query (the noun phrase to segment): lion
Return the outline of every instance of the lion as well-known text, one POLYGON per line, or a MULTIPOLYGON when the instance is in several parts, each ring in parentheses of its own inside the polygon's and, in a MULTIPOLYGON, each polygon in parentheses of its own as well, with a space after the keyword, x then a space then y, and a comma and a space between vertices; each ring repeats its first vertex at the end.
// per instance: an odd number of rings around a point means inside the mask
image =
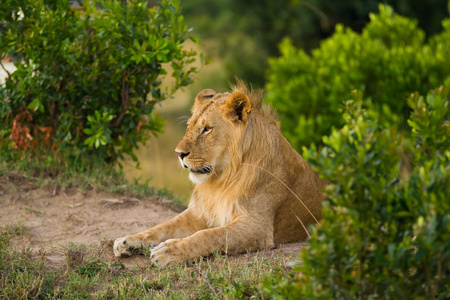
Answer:
POLYGON ((185 262, 217 252, 229 254, 275 248, 278 244, 306 240, 308 233, 305 226, 319 222, 324 195, 321 191, 326 184, 291 146, 281 133, 279 124, 272 109, 268 106, 262 104, 263 91, 250 88, 239 80, 232 92, 218 93, 211 89, 205 89, 199 93, 192 108, 192 115, 188 121, 185 135, 176 147, 175 151, 182 166, 190 170, 189 177, 195 186, 187 209, 172 219, 140 233, 120 238, 115 241, 113 248, 116 257, 127 257, 131 255, 134 248, 151 247, 151 262, 162 267, 185 262))

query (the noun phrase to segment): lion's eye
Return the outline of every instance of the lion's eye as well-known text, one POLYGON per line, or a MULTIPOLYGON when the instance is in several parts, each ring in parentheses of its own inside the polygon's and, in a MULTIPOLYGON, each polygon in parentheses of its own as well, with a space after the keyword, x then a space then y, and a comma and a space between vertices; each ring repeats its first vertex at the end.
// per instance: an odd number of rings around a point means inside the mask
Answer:
POLYGON ((202 132, 202 134, 210 132, 212 129, 211 127, 207 126, 205 126, 202 132))

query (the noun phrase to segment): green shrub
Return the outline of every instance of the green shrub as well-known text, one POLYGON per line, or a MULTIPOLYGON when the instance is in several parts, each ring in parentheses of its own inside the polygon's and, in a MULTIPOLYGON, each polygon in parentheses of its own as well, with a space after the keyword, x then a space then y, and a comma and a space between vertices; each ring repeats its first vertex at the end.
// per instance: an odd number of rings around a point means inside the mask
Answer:
POLYGON ((401 14, 418 20, 419 27, 425 31, 426 35, 430 36, 442 30, 441 21, 447 17, 447 0, 372 0, 356 1, 310 0, 306 1, 292 0, 280 0, 276 1, 266 0, 223 0, 219 1, 203 0, 183 1, 183 10, 187 20, 201 37, 204 50, 225 64, 221 71, 226 73, 223 80, 215 75, 214 80, 230 81, 236 76, 257 86, 263 86, 267 78, 268 58, 280 55, 278 47, 283 38, 289 37, 295 47, 309 51, 319 46, 320 41, 332 35, 336 24, 340 23, 359 33, 369 21, 368 13, 376 11, 380 2, 391 6, 401 14))
POLYGON ((313 150, 303 152, 306 159, 319 168, 322 175, 331 184, 325 189, 330 199, 324 203, 323 216, 320 227, 311 229, 310 249, 304 249, 298 276, 292 281, 272 279, 266 280, 264 286, 269 296, 280 296, 288 298, 294 294, 305 299, 448 299, 450 295, 450 197, 450 126, 449 97, 444 89, 440 88, 423 97, 416 93, 411 95, 408 100, 412 113, 408 121, 412 130, 404 134, 392 127, 379 124, 380 114, 371 109, 361 109, 362 99, 361 93, 353 100, 346 102, 344 117, 345 125, 339 130, 333 130, 329 137, 324 138, 325 147, 320 151, 313 150), (276 289, 271 287, 279 285, 283 287, 276 289))
POLYGON ((84 9, 72 10, 68 0, 48 1, 21 1, 7 0, 2 2, 0 16, 0 48, 2 57, 12 54, 17 69, 0 88, 0 138, 2 151, 11 151, 16 148, 26 149, 48 147, 80 156, 86 154, 108 161, 115 161, 125 153, 134 157, 133 149, 149 138, 148 132, 156 134, 161 131, 164 121, 153 112, 154 106, 168 97, 181 87, 188 85, 192 81, 191 74, 197 70, 192 67, 196 54, 193 50, 184 50, 182 46, 188 34, 188 29, 183 23, 183 17, 180 13, 179 0, 163 0, 158 7, 147 8, 148 1, 142 0, 121 1, 117 0, 105 0, 83 1, 84 9), (171 69, 171 83, 163 89, 161 81, 171 69))
POLYGON ((390 110, 400 117, 399 122, 406 120, 410 111, 405 100, 411 92, 418 91, 422 94, 435 87, 444 84, 450 85, 450 19, 443 21, 444 31, 425 42, 425 33, 417 27, 417 22, 395 14, 389 6, 381 5, 379 14, 370 14, 370 21, 360 34, 338 24, 333 36, 322 42, 320 48, 313 50, 311 55, 300 49, 296 49, 288 39, 280 45, 281 57, 270 60, 269 78, 266 87, 266 100, 272 104, 282 116, 282 129, 295 148, 300 149, 311 142, 320 143, 322 135, 328 135, 332 127, 339 128, 344 124, 338 110, 342 101, 349 98, 351 91, 355 89, 362 90, 367 98, 372 100, 375 109, 380 112, 390 110))

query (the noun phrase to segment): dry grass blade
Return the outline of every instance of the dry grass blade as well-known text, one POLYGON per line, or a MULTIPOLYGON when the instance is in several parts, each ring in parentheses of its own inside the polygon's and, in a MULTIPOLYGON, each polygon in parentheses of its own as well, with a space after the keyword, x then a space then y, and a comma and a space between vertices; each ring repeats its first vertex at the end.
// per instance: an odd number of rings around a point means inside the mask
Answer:
POLYGON ((320 224, 316 217, 315 217, 309 209, 299 197, 281 180, 273 174, 265 169, 255 165, 246 163, 241 163, 241 165, 243 165, 252 166, 257 168, 266 172, 270 175, 276 179, 286 187, 299 201, 305 208, 313 218, 316 222, 318 224, 320 224))
POLYGON ((127 207, 136 205, 140 203, 142 201, 141 200, 134 198, 125 198, 123 199, 103 199, 102 198, 101 203, 107 207, 127 207))
POLYGON ((309 233, 309 232, 304 224, 298 216, 295 217, 299 220, 299 221, 306 232, 308 236, 309 239, 311 237, 309 233))

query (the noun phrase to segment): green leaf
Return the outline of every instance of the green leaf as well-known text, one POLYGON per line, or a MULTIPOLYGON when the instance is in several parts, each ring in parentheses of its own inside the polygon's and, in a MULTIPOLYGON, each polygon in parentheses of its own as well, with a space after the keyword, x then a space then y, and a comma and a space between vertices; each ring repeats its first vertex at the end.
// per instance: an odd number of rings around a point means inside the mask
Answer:
POLYGON ((141 47, 137 39, 134 39, 133 41, 133 45, 134 45, 136 49, 140 49, 141 47))
POLYGON ((42 104, 39 99, 36 99, 34 100, 29 104, 27 108, 34 111, 40 110, 38 111, 42 112, 44 111, 44 108, 42 104))
POLYGON ((200 40, 198 38, 191 36, 188 38, 195 43, 197 45, 201 44, 200 43, 200 40))
POLYGON ((94 137, 90 137, 86 139, 83 144, 85 145, 89 145, 87 146, 92 147, 95 141, 95 138, 94 137))
POLYGON ((89 135, 95 134, 94 133, 94 131, 90 128, 84 128, 83 131, 85 133, 89 135))
POLYGON ((205 62, 205 65, 209 65, 213 60, 213 58, 207 58, 205 62))

